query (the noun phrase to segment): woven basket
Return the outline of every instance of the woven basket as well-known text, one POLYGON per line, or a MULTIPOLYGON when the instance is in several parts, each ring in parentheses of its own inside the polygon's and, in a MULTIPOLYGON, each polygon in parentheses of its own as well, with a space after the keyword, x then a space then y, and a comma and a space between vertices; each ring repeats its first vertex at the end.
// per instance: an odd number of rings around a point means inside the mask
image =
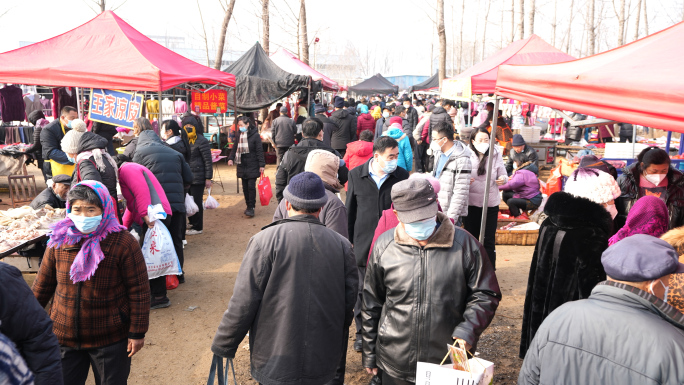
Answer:
POLYGON ((500 228, 511 222, 518 222, 515 224, 522 224, 530 221, 521 221, 511 220, 501 221, 497 221, 496 242, 497 245, 518 245, 525 246, 536 245, 539 234, 539 230, 501 230, 500 228))

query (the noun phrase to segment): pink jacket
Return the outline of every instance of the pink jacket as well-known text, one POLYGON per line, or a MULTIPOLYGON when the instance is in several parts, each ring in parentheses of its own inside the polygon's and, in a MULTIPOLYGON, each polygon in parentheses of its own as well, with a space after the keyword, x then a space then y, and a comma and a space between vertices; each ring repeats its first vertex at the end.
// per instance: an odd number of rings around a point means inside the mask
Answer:
POLYGON ((143 221, 143 217, 147 215, 147 209, 151 202, 151 196, 146 179, 143 173, 147 175, 155 190, 167 215, 172 215, 171 207, 163 189, 157 179, 151 171, 144 166, 134 163, 128 163, 123 164, 119 171, 119 181, 122 193, 126 201, 127 207, 123 217, 123 226, 129 229, 133 222, 142 226, 143 221))

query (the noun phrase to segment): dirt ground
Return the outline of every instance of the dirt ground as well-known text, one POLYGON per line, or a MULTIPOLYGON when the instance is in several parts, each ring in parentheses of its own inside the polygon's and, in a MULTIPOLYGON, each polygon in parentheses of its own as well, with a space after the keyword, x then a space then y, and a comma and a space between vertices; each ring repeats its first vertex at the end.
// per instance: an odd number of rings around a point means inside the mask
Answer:
MULTIPOLYGON (((172 307, 151 311, 149 331, 146 336, 144 348, 133 358, 129 384, 167 384, 202 385, 206 384, 212 356, 210 346, 217 327, 231 297, 238 270, 249 238, 270 222, 276 207, 275 196, 269 206, 261 207, 257 200, 256 217, 249 219, 242 214, 245 208, 242 192, 236 193, 235 168, 221 164, 220 175, 225 191, 219 186, 214 186, 211 193, 221 205, 218 209, 205 211, 203 235, 187 236, 188 244, 185 249, 186 283, 169 293, 172 307)), ((524 297, 533 247, 497 246, 497 274, 503 297, 493 322, 480 339, 478 350, 481 358, 495 362, 495 384, 515 384, 522 361, 518 355, 524 297)), ((370 379, 361 366, 361 354, 353 351, 350 339, 345 384, 367 384, 370 379)), ((238 351, 235 361, 238 384, 256 384, 249 374, 249 353, 246 339, 238 351)), ((8 209, 9 195, 1 187, 7 183, 0 179, 0 209, 8 209)), ((275 166, 268 166, 266 173, 274 183, 275 166)), ((39 175, 35 166, 30 166, 29 172, 39 175)), ((41 176, 36 176, 40 188, 44 188, 41 176)), ((92 374, 88 383, 93 384, 92 374)))

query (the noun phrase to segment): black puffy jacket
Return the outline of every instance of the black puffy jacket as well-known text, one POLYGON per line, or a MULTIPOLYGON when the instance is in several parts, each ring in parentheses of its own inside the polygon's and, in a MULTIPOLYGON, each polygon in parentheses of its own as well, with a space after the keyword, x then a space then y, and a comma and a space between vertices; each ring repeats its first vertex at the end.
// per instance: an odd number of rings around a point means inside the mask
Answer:
POLYGON ((38 210, 42 208, 46 205, 50 205, 52 207, 56 209, 61 208, 66 208, 66 202, 59 199, 51 187, 48 187, 39 194, 34 198, 30 205, 34 210, 38 210))
POLYGON ((209 142, 202 134, 198 134, 194 144, 190 144, 190 159, 189 164, 193 174, 193 179, 192 184, 197 185, 204 185, 206 180, 213 178, 213 166, 211 152, 211 146, 209 142))
POLYGON ((326 146, 331 147, 331 142, 333 131, 337 130, 337 126, 333 123, 330 120, 325 114, 321 113, 322 114, 316 114, 314 117, 323 123, 323 142, 326 146))
POLYGON ((448 113, 444 108, 440 106, 435 106, 429 118, 428 125, 428 136, 430 136, 432 132, 440 122, 445 122, 453 128, 453 121, 451 117, 448 113))
POLYGON ((66 165, 68 162, 67 156, 61 149, 61 141, 64 137, 66 132, 70 131, 71 129, 66 127, 62 130, 60 119, 57 118, 42 129, 40 133, 40 141, 42 148, 43 159, 47 160, 52 159, 66 165))
POLYGON ((629 139, 631 141, 633 137, 633 125, 628 123, 619 123, 618 125, 620 129, 619 134, 620 137, 629 139))
POLYGON ((62 369, 59 344, 56 336, 52 331, 52 321, 45 310, 41 307, 33 293, 26 283, 20 271, 16 268, 7 264, 0 262, 0 331, 16 344, 19 351, 35 376, 35 383, 41 385, 63 385, 62 369))
POLYGON ((114 148, 113 143, 113 137, 119 132, 116 130, 116 126, 109 124, 97 122, 93 122, 92 132, 101 136, 107 140, 107 145, 106 149, 111 156, 115 156, 117 154, 114 148))
MULTIPOLYGON (((638 161, 629 166, 625 167, 622 174, 617 181, 620 187, 622 195, 616 202, 616 207, 618 210, 618 216, 616 220, 620 227, 625 223, 627 215, 636 201, 640 196, 639 180, 641 173, 637 167, 638 161)), ((684 174, 678 170, 670 167, 667 175, 668 183, 665 200, 668 210, 670 220, 669 225, 669 229, 673 229, 684 225, 684 174)))
POLYGON ((363 366, 370 368, 380 367, 392 377, 415 383, 416 365, 418 361, 438 364, 442 361, 447 344, 452 344, 455 338, 463 339, 472 346, 473 353, 480 336, 492 320, 501 298, 501 293, 495 273, 483 247, 477 240, 464 230, 454 227, 446 215, 438 213, 437 219, 440 225, 423 248, 415 240, 409 237, 402 226, 386 231, 378 238, 368 262, 363 289, 363 366))
POLYGON ((329 120, 339 128, 332 133, 331 142, 331 147, 337 150, 346 150, 346 144, 355 140, 356 132, 357 120, 356 116, 352 116, 346 109, 341 109, 333 112, 329 120))
MULTIPOLYGON (((112 164, 103 154, 102 159, 105 166, 103 171, 97 168, 94 156, 78 161, 78 167, 74 169, 72 176, 72 186, 81 181, 88 180, 93 180, 98 181, 104 184, 113 199, 116 201, 117 193, 117 170, 116 163, 112 164)), ((92 132, 85 132, 81 137, 77 149, 78 153, 100 149, 106 153, 107 149, 107 140, 104 138, 92 132)))
POLYGON ((533 172, 537 175, 539 171, 538 166, 538 155, 535 149, 529 146, 530 145, 525 145, 523 151, 519 153, 512 148, 509 153, 508 160, 505 166, 508 173, 510 174, 513 172, 514 164, 516 160, 523 164, 529 162, 531 163, 527 166, 522 168, 533 172))
MULTIPOLYGON (((243 153, 241 156, 241 163, 237 165, 237 177, 244 179, 255 179, 260 177, 260 168, 265 167, 265 161, 261 139, 259 134, 256 128, 250 126, 247 136, 248 145, 249 149, 249 153, 243 153)), ((237 149, 237 142, 232 148, 228 158, 228 160, 235 161, 237 149)))
POLYGON ((132 139, 126 144, 125 149, 123 155, 124 155, 131 159, 134 157, 137 145, 138 138, 136 137, 132 139))
POLYGON ((157 178, 163 189, 171 206, 173 212, 185 213, 185 185, 191 185, 193 178, 193 174, 188 164, 181 154, 165 145, 156 133, 148 130, 142 132, 138 138, 137 147, 133 161, 148 168, 157 178))
POLYGON ((183 140, 179 140, 172 144, 169 144, 169 140, 168 140, 164 142, 164 143, 181 154, 182 154, 187 163, 190 164, 190 155, 189 144, 186 144, 183 140))

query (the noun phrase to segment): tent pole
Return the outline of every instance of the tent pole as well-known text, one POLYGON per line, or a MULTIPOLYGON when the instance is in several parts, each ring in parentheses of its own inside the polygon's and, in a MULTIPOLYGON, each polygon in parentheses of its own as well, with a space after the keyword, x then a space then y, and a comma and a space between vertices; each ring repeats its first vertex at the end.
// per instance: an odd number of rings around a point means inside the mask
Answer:
MULTIPOLYGON (((672 135, 672 131, 669 131, 667 135, 667 139, 665 151, 669 154, 671 142, 672 135)), ((681 146, 681 143, 680 144, 681 146)))
POLYGON ((498 126, 498 120, 499 100, 498 96, 495 96, 495 103, 491 125, 492 127, 490 138, 488 159, 485 189, 482 211, 479 239, 480 243, 484 244, 485 231, 487 218, 487 213, 489 197, 490 187, 495 145, 496 141, 496 129, 498 126))
POLYGON ((159 112, 158 114, 157 121, 158 125, 158 130, 157 134, 159 135, 161 128, 161 124, 163 120, 162 115, 162 90, 160 89, 158 93, 159 112))
POLYGON ((83 112, 83 108, 81 103, 81 99, 79 93, 79 87, 75 87, 75 91, 76 95, 78 109, 79 119, 82 119, 82 121, 84 116, 83 112))
MULTIPOLYGON (((637 126, 633 125, 632 145, 632 154, 633 154, 632 158, 635 158, 635 153, 636 135, 636 127, 637 126)), ((680 144, 680 155, 682 149, 681 142, 680 144)))
MULTIPOLYGON (((237 113, 236 94, 236 87, 233 88, 234 100, 234 122, 233 126, 237 127, 236 118, 237 120, 237 113)), ((239 183, 240 185, 239 179, 237 176, 237 166, 236 169, 236 187, 238 195, 239 193, 239 188, 240 190, 239 183)), ((235 144, 234 142, 234 146, 237 145, 237 140, 235 144)))

